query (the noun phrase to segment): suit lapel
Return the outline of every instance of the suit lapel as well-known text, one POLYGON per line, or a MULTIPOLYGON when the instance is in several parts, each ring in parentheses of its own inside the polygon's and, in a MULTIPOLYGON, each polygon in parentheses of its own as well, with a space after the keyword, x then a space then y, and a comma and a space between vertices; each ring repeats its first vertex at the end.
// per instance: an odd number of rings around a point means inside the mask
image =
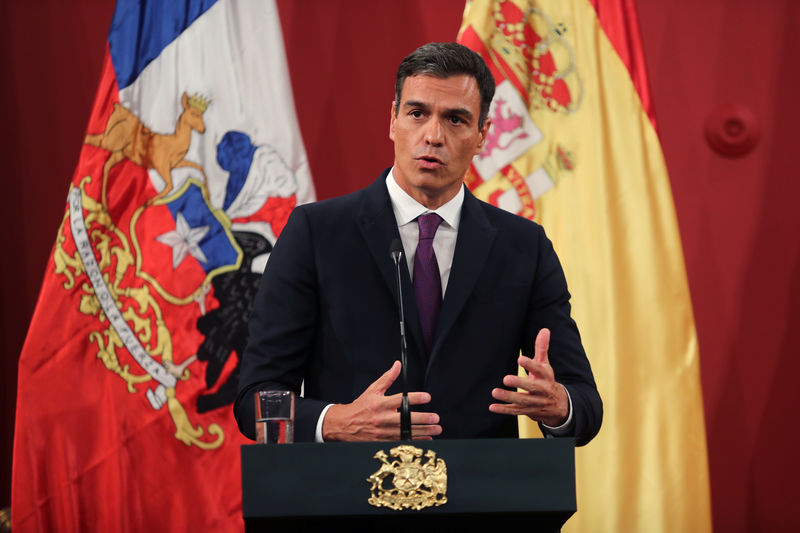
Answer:
POLYGON ((496 230, 489 222, 477 199, 467 189, 464 199, 453 261, 435 336, 434 346, 430 358, 431 363, 437 356, 443 340, 449 333, 473 289, 479 275, 488 257, 495 236, 496 230))
MULTIPOLYGON (((390 255, 391 240, 400 236, 385 183, 388 170, 382 174, 380 178, 365 190, 365 197, 356 216, 356 221, 370 253, 387 287, 393 296, 396 306, 398 301, 395 267, 390 255)), ((416 343, 418 353, 424 353, 420 323, 405 256, 400 261, 405 319, 407 331, 411 333, 409 343, 416 343)))

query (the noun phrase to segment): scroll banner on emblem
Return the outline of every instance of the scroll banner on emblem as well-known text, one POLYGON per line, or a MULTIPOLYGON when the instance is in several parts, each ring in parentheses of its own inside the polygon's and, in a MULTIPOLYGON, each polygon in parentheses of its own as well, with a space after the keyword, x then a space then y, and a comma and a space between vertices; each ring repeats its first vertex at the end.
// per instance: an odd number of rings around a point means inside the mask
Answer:
POLYGON ((20 361, 12 488, 12 526, 15 531, 241 531, 240 436, 230 408, 238 386, 239 361, 247 339, 247 317, 269 254, 294 205, 314 200, 314 191, 294 111, 277 9, 272 0, 189 0, 182 2, 118 0, 109 35, 105 64, 79 161, 67 195, 67 204, 20 361))
MULTIPOLYGON (((579 326, 605 407, 603 426, 597 438, 577 452, 578 513, 565 525, 564 531, 608 532, 631 531, 711 531, 709 484, 697 338, 670 185, 655 128, 633 2, 629 0, 472 0, 467 3, 458 40, 484 57, 497 82, 497 92, 490 111, 492 122, 484 151, 475 158, 466 182, 477 197, 543 224, 561 259, 572 295, 573 315, 579 326)), ((520 419, 522 436, 538 435, 534 422, 520 419)))

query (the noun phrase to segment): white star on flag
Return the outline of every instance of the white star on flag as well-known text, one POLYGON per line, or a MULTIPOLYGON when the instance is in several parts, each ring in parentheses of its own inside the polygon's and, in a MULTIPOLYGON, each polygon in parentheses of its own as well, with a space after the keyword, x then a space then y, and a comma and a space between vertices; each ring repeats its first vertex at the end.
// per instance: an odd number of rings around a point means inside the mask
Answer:
POLYGON ((192 228, 191 229, 180 211, 177 216, 176 225, 176 229, 168 232, 156 237, 156 240, 171 247, 173 255, 173 270, 175 270, 185 258, 187 254, 190 254, 201 262, 206 263, 207 259, 200 247, 199 243, 209 230, 209 226, 203 226, 192 228))

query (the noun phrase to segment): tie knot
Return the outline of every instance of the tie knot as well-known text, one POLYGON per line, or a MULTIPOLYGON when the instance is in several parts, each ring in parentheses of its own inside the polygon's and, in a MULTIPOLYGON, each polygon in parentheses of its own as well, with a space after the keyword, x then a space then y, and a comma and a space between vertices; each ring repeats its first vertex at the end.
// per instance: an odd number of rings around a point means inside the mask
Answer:
POLYGON ((443 219, 437 213, 429 213, 424 215, 420 215, 417 219, 419 227, 419 240, 428 239, 433 239, 436 232, 443 219))

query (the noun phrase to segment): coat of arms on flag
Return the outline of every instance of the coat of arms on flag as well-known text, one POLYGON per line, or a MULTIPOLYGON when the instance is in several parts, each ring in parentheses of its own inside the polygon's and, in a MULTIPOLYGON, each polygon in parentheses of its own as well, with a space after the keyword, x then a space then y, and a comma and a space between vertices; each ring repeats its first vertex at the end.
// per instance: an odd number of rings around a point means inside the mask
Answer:
POLYGON ((251 270, 253 260, 268 253, 277 228, 282 227, 295 203, 296 177, 279 157, 268 166, 252 164, 260 159, 259 151, 274 155, 272 147, 258 147, 242 132, 225 132, 216 148, 215 162, 227 173, 223 203, 218 209, 210 203, 208 181, 203 165, 187 159, 193 133, 206 134, 203 115, 211 102, 202 96, 183 93, 173 133, 156 133, 121 103, 115 103, 102 133, 86 135, 85 144, 101 151, 82 169, 87 175, 69 192, 69 208, 62 231, 73 239, 60 238, 56 244, 57 272, 71 281, 64 288, 71 291, 75 279, 85 275, 91 283, 81 285, 80 312, 97 318, 100 329, 89 334, 105 367, 121 377, 130 393, 143 391, 153 410, 166 405, 176 427, 175 437, 186 443, 204 448, 220 446, 224 435, 219 425, 211 424, 207 429, 192 423, 177 391, 181 381, 190 380, 192 363, 199 360, 207 363, 205 377, 207 391, 197 399, 196 410, 202 412, 232 403, 238 381, 238 360, 223 374, 223 367, 234 352, 239 358, 247 338, 246 323, 260 276, 251 270), (196 328, 204 337, 197 353, 181 358, 174 345, 168 317, 194 314, 188 307, 200 310, 196 328), (109 203, 107 188, 127 188, 120 181, 140 184, 134 195, 109 203), (253 213, 248 222, 270 227, 271 231, 232 231, 233 222, 253 213), (225 333, 211 326, 210 316, 227 314, 225 333), (171 172, 186 167, 190 173, 176 190, 171 172), (162 188, 156 193, 147 171, 155 172, 162 188), (214 283, 217 275, 233 281, 214 283), (222 311, 208 307, 227 303, 222 311), (231 300, 229 290, 239 290, 231 300))
POLYGON ((483 40, 473 26, 464 26, 458 40, 479 53, 490 68, 497 82, 496 94, 489 113, 492 123, 483 152, 476 157, 467 179, 468 186, 478 197, 532 220, 535 215, 534 200, 555 186, 560 174, 573 170, 573 156, 570 149, 564 148, 552 134, 554 123, 579 110, 585 90, 572 44, 565 36, 569 28, 564 22, 554 22, 547 10, 540 5, 502 0, 488 6, 491 15, 487 21, 490 38, 483 40))
POLYGON ((314 194, 294 112, 277 11, 273 1, 192 0, 180 3, 118 0, 103 75, 48 270, 21 359, 14 472, 14 527, 67 530, 176 529, 174 509, 183 509, 179 529, 240 528, 239 444, 244 443, 229 409, 237 390, 240 357, 247 341, 249 311, 271 248, 295 205, 312 200, 314 194), (102 505, 89 493, 121 495, 127 506, 102 505), (47 447, 38 435, 44 426, 61 448, 47 447), (171 488, 153 501, 146 488, 171 488), (198 475, 212 476, 214 484, 189 482, 198 475), (30 475, 35 471, 48 473, 44 478, 30 475), (62 453, 74 447, 78 454, 62 453))

